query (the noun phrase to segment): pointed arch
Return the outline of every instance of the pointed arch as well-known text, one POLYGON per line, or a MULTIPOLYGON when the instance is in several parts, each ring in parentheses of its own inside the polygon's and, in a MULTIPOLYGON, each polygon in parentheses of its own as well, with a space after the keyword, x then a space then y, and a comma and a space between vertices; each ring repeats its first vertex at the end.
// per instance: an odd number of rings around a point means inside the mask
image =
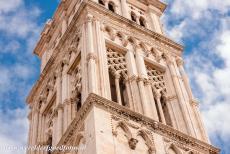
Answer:
POLYGON ((123 121, 119 121, 116 126, 115 129, 116 131, 118 127, 119 129, 119 126, 122 130, 123 128, 123 130, 126 134, 127 139, 130 140, 132 138, 132 134, 126 123, 123 121))
POLYGON ((85 142, 85 138, 84 137, 83 132, 80 132, 80 134, 79 132, 74 140, 74 145, 77 145, 75 146, 79 145, 79 144, 82 139, 84 143, 85 142))
POLYGON ((116 34, 114 30, 110 27, 109 26, 105 26, 105 32, 107 32, 110 38, 110 39, 114 41, 116 36, 116 34))
POLYGON ((139 44, 141 48, 142 48, 145 53, 148 53, 149 49, 148 51, 148 48, 144 42, 140 42, 139 44))
POLYGON ((172 150, 177 154, 182 154, 181 150, 173 143, 171 143, 167 146, 166 151, 167 152, 165 153, 170 154, 169 151, 172 150))
POLYGON ((141 136, 146 142, 146 144, 149 148, 153 148, 154 145, 149 136, 145 130, 140 130, 137 132, 137 136, 141 136))

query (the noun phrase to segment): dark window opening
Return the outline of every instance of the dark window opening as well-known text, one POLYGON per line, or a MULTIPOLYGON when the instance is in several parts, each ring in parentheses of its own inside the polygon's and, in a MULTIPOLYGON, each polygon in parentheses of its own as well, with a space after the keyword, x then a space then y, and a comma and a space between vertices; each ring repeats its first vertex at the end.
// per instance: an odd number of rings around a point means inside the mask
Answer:
POLYGON ((109 2, 108 7, 110 11, 115 12, 114 4, 111 2, 109 2))
POLYGON ((99 2, 98 0, 99 4, 106 6, 105 5, 105 4, 103 0, 99 0, 99 2))
POLYGON ((52 136, 49 136, 48 141, 48 147, 47 154, 52 154, 52 136))
POLYGON ((131 20, 135 22, 136 22, 136 16, 132 11, 131 16, 131 20))
POLYGON ((126 87, 122 80, 120 82, 120 90, 122 105, 124 106, 128 106, 126 98, 127 98, 126 95, 127 97, 126 91, 126 87))
POLYGON ((146 23, 144 18, 142 16, 139 21, 141 26, 146 27, 146 23))
POLYGON ((172 124, 169 112, 168 108, 166 102, 167 104, 165 96, 161 96, 161 99, 160 100, 162 105, 162 109, 164 114, 165 120, 167 125, 172 126, 172 124))
POLYGON ((110 87, 111 91, 111 97, 112 101, 117 102, 116 88, 115 83, 115 79, 111 72, 109 72, 110 87))
POLYGON ((77 101, 76 104, 77 102, 76 107, 77 107, 77 111, 79 111, 82 105, 81 102, 81 93, 79 93, 77 97, 77 101))

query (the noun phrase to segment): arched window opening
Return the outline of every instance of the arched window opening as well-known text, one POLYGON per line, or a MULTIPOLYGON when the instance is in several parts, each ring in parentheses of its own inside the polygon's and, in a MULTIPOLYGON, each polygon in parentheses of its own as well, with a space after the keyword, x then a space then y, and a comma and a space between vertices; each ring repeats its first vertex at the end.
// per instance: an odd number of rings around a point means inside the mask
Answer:
POLYGON ((115 12, 115 4, 113 2, 109 2, 108 5, 108 9, 113 12, 115 12))
POLYGON ((77 111, 79 111, 82 105, 81 102, 81 93, 80 93, 77 95, 76 106, 77 111))
POLYGON ((48 139, 48 147, 47 154, 52 154, 52 139, 53 141, 51 134, 48 139))
POLYGON ((126 87, 123 81, 121 79, 119 84, 120 84, 119 88, 120 86, 121 99, 123 107, 124 106, 128 106, 127 101, 127 94, 126 87))
POLYGON ((111 93, 111 97, 112 101, 117 102, 116 88, 115 83, 115 79, 110 70, 109 75, 110 85, 111 93))
POLYGON ((105 6, 105 4, 103 0, 98 0, 98 3, 104 6, 105 6))
POLYGON ((146 27, 146 20, 142 17, 140 17, 139 22, 141 26, 146 27))
POLYGON ((167 125, 172 126, 171 120, 168 108, 166 102, 167 104, 166 99, 166 98, 164 94, 162 92, 161 95, 161 99, 160 100, 162 105, 162 109, 164 114, 165 120, 167 125))
POLYGON ((134 12, 131 12, 131 20, 135 22, 137 22, 137 18, 134 12))

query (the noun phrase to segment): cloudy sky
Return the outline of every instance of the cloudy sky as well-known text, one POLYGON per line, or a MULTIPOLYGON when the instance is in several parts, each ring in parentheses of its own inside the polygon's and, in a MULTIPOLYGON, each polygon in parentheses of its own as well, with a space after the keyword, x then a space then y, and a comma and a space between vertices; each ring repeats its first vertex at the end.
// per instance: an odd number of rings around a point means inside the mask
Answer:
MULTIPOLYGON (((169 5, 162 19, 166 33, 169 37, 185 46, 184 58, 186 59, 186 69, 190 78, 194 94, 200 101, 200 106, 206 127, 213 144, 221 148, 223 154, 227 154, 230 149, 230 117, 228 114, 230 110, 230 29, 230 0, 164 0, 169 5)), ((25 99, 28 93, 39 74, 39 61, 37 57, 32 54, 32 52, 43 26, 47 19, 51 18, 54 11, 58 4, 58 0, 0 0, 0 124, 0 147, 10 145, 20 146, 21 145, 26 145, 28 125, 26 116, 28 110, 25 105, 25 99)), ((4 154, 16 153, 9 150, 4 152, 4 154)), ((24 153, 22 151, 17 153, 24 153)))

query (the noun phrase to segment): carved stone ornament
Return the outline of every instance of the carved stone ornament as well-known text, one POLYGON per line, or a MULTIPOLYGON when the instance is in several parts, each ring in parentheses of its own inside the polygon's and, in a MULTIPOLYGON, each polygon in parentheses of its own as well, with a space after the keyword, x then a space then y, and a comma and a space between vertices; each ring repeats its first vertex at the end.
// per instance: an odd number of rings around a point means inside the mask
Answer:
POLYGON ((129 143, 129 147, 133 150, 135 150, 136 146, 138 142, 138 140, 134 138, 131 138, 128 143, 129 143))

